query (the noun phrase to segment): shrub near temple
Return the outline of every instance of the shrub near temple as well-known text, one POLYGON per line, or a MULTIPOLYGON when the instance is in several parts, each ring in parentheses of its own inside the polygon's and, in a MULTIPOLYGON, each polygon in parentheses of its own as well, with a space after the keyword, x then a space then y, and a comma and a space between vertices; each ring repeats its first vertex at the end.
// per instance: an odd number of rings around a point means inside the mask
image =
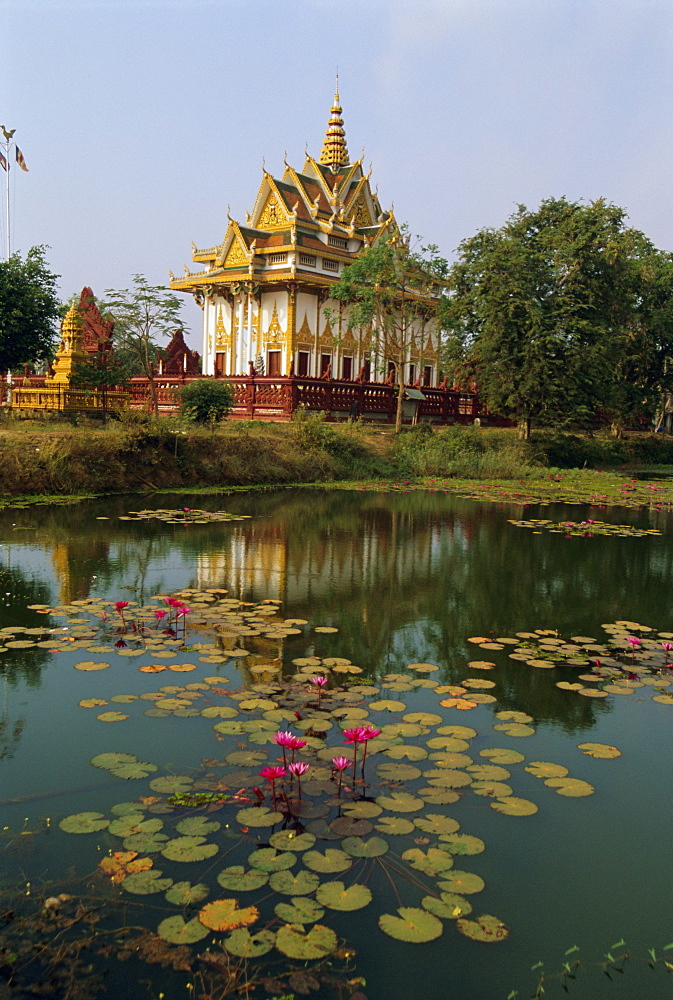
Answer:
POLYGON ((187 384, 180 389, 181 413, 191 420, 198 423, 209 423, 213 424, 225 418, 232 409, 234 400, 231 386, 225 382, 206 379, 199 379, 187 384))

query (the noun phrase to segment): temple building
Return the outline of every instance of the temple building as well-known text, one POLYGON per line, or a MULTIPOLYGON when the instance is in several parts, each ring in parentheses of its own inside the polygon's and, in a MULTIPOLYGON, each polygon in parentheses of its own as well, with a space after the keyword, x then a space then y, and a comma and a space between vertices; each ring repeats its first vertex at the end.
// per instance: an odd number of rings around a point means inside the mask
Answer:
MULTIPOLYGON (((338 91, 336 92, 319 160, 307 154, 300 172, 286 163, 280 180, 265 169, 254 205, 244 224, 229 218, 223 242, 206 249, 193 248, 193 260, 203 268, 178 277, 171 273, 171 289, 192 294, 203 309, 202 373, 227 377, 246 375, 325 377, 348 380, 383 381, 389 371, 384 349, 372 349, 372 331, 349 328, 347 308, 330 298, 330 288, 338 281, 344 268, 368 247, 398 232, 392 211, 383 211, 361 159, 350 162, 338 91)), ((410 339, 410 350, 404 361, 404 382, 437 386, 438 332, 419 328, 410 339)))

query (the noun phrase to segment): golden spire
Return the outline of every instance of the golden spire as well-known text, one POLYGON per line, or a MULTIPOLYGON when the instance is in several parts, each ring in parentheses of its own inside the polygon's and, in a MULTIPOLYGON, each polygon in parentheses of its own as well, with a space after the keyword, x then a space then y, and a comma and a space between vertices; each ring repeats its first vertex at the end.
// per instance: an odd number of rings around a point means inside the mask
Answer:
POLYGON ((336 90, 319 162, 330 167, 334 172, 340 167, 349 163, 349 159, 342 116, 342 108, 339 103, 338 76, 336 90))

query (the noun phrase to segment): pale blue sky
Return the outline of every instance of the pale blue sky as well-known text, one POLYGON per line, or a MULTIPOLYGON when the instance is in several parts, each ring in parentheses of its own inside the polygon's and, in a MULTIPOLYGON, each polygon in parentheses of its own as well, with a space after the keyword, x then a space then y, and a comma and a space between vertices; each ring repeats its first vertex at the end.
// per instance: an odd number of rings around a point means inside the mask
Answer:
MULTIPOLYGON (((230 204, 232 216, 243 221, 260 184, 262 157, 271 173, 281 173, 285 150, 289 162, 300 168, 306 143, 312 155, 319 155, 338 69, 350 157, 363 150, 384 208, 394 203, 395 216, 450 258, 460 242, 484 226, 500 226, 520 202, 532 207, 550 195, 589 200, 602 196, 628 210, 631 222, 663 249, 673 249, 673 3, 661 0, 329 0, 0 0, 0 34, 4 42, 0 122, 13 129, 30 171, 12 170, 12 246, 21 252, 37 242, 50 245, 49 263, 60 276, 64 298, 88 283, 99 296, 106 287, 126 287, 136 271, 158 285, 191 261, 190 240, 202 248, 222 241, 230 204)), ((185 317, 196 335, 201 315, 192 304, 185 317)))

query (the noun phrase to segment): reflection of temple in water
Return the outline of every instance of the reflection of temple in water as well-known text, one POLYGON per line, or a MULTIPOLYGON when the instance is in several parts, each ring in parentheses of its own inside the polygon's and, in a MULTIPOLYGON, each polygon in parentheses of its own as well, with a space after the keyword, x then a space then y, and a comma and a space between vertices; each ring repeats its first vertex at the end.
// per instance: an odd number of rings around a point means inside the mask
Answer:
POLYGON ((269 522, 248 522, 233 529, 226 545, 198 556, 196 587, 226 586, 232 595, 244 600, 281 599, 285 608, 311 604, 322 599, 348 598, 385 582, 388 592, 406 590, 414 585, 425 590, 433 577, 441 571, 447 544, 464 551, 469 545, 470 526, 457 519, 435 516, 420 519, 395 510, 370 509, 362 513, 359 523, 341 527, 326 523, 321 530, 303 531, 284 520, 269 522))

